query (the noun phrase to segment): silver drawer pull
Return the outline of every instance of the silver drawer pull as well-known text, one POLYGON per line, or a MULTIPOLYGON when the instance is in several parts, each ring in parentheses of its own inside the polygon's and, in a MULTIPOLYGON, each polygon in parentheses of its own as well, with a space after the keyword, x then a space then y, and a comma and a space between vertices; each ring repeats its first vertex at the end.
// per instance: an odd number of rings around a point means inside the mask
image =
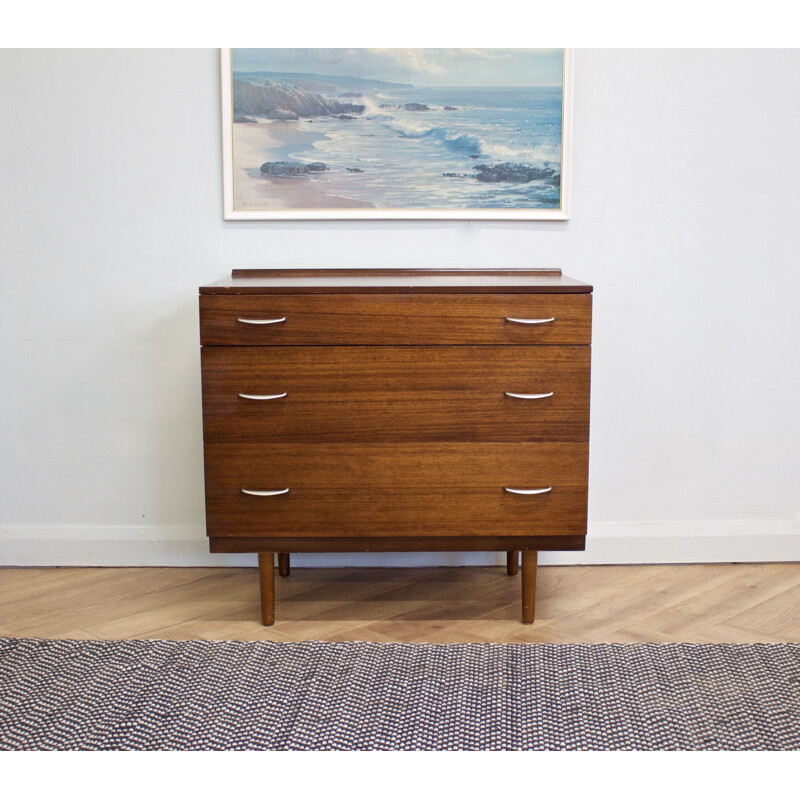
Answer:
POLYGON ((548 486, 543 488, 529 489, 520 489, 508 487, 504 487, 504 491, 509 493, 523 495, 534 495, 547 493, 552 490, 552 486, 548 486))
POLYGON ((245 399, 262 401, 267 400, 271 400, 280 399, 285 397, 288 395, 287 391, 279 394, 265 395, 250 394, 242 393, 238 393, 238 397, 245 399))
POLYGON ((509 397, 528 400, 544 399, 545 398, 551 397, 555 394, 552 391, 547 393, 531 394, 527 394, 508 392, 504 392, 504 395, 509 397))
POLYGON ((273 496, 282 495, 287 493, 291 490, 287 488, 276 490, 251 490, 243 488, 240 490, 243 494, 255 496, 273 496))
POLYGON ((286 321, 287 317, 280 317, 282 318, 268 319, 257 319, 237 318, 237 322, 246 324, 259 325, 265 325, 281 323, 286 321))
POLYGON ((512 318, 506 317, 505 320, 509 322, 524 324, 535 325, 549 323, 555 321, 555 317, 545 318, 532 319, 516 318, 512 318))

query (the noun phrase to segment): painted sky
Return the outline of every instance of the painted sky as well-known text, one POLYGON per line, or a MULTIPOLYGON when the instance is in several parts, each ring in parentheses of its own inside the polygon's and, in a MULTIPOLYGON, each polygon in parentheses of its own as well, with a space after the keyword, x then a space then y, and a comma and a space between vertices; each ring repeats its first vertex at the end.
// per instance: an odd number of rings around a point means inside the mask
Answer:
POLYGON ((423 49, 360 49, 348 48, 326 49, 298 49, 294 48, 256 49, 238 48, 233 50, 233 69, 238 72, 257 71, 298 72, 357 77, 412 84, 418 87, 437 86, 560 86, 562 81, 562 49, 479 49, 449 48, 423 49))

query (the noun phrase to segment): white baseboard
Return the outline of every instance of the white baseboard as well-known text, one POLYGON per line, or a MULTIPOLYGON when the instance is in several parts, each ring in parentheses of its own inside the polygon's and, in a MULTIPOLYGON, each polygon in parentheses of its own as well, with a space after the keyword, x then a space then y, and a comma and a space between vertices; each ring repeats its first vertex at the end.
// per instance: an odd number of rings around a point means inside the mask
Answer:
MULTIPOLYGON (((648 523, 590 523, 586 550, 579 552, 542 552, 540 564, 641 564, 666 563, 800 562, 800 520, 767 520, 648 523)), ((209 554, 204 528, 195 526, 5 526, 0 529, 0 566, 256 566, 255 554, 209 554)), ((296 567, 351 566, 456 566, 497 565, 505 562, 501 553, 438 553, 386 553, 296 554, 292 560, 296 567)))

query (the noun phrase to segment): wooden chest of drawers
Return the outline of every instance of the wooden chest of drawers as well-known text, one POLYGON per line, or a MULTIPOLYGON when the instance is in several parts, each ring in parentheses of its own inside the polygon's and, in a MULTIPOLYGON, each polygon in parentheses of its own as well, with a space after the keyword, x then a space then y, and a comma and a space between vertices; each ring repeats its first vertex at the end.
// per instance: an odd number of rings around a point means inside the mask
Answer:
POLYGON ((235 270, 231 280, 201 287, 200 297, 207 532, 212 552, 258 552, 263 623, 274 621, 274 554, 278 552, 280 573, 288 576, 290 552, 506 550, 508 574, 515 574, 522 551, 522 621, 533 622, 537 552, 541 550, 582 550, 585 544, 588 462, 591 311, 592 287, 562 276, 559 270, 235 270))

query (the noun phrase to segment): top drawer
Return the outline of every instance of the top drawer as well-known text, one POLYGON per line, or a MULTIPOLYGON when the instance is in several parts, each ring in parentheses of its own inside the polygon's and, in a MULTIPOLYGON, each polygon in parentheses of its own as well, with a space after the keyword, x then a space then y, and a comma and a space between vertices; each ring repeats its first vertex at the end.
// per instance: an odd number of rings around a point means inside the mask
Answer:
POLYGON ((381 344, 404 345, 499 344, 510 345, 591 344, 591 294, 405 295, 312 295, 267 294, 263 295, 200 295, 201 345, 318 345, 381 344))

